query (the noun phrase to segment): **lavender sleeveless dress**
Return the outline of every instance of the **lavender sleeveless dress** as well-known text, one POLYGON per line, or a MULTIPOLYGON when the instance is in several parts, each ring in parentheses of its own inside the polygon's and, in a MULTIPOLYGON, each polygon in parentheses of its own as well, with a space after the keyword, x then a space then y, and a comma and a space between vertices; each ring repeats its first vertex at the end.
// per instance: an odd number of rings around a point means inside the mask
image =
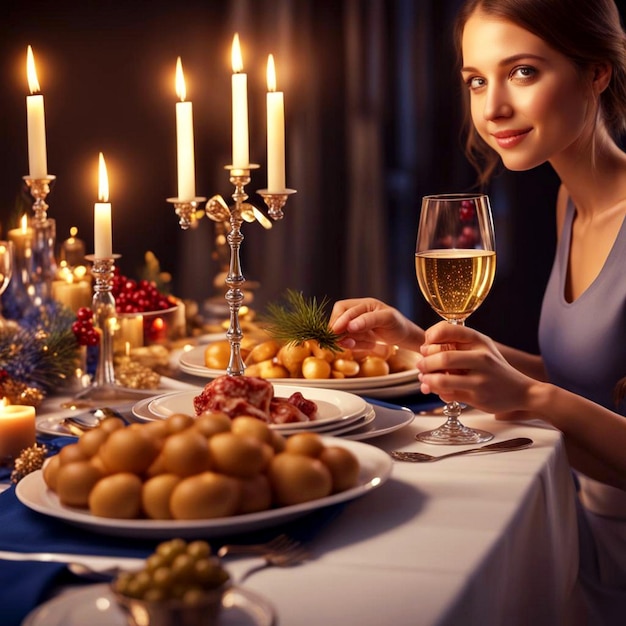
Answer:
POLYGON ((572 227, 575 210, 570 200, 567 207, 563 229, 551 275, 544 296, 539 329, 539 342, 544 363, 551 382, 626 416, 626 401, 616 408, 613 399, 613 393, 616 383, 626 375, 626 220, 622 225, 617 238, 599 275, 583 294, 573 302, 567 302, 564 298, 572 227))
MULTIPOLYGON (((626 375, 626 218, 600 273, 586 291, 573 302, 567 302, 564 298, 571 237, 575 208, 570 200, 567 205, 564 223, 552 270, 544 296, 539 329, 540 348, 550 382, 626 416, 626 400, 616 406, 613 396, 615 384, 626 375)), ((607 625, 626 623, 626 492, 595 481, 579 474, 581 571, 580 581, 588 601, 591 617, 587 623, 607 625)))

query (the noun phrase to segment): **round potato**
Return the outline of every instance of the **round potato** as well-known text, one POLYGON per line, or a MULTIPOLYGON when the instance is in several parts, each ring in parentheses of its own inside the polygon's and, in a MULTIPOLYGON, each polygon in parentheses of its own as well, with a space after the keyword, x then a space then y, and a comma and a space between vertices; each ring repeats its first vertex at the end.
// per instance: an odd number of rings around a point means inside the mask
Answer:
POLYGON ((90 492, 94 486, 102 477, 101 472, 92 464, 88 461, 78 461, 61 465, 58 469, 56 480, 56 492, 62 505, 86 508, 88 505, 90 492))
POLYGON ((264 443, 272 443, 272 430, 268 425, 268 424, 255 417, 244 415, 233 418, 231 428, 233 434, 249 436, 264 443))
POLYGON ((133 519, 138 518, 141 512, 141 503, 142 481, 137 475, 127 472, 123 472, 104 477, 95 484, 89 496, 89 509, 92 514, 101 517, 123 519, 133 519))
POLYGON ((146 471, 159 454, 159 447, 154 439, 141 430, 128 428, 115 430, 110 434, 99 450, 99 455, 104 465, 113 472, 128 472, 140 474, 146 471))
POLYGON ((208 345, 205 350, 204 355, 205 364, 207 368, 225 370, 228 365, 230 357, 230 344, 228 340, 224 340, 220 341, 217 341, 208 345))
POLYGON ((52 457, 44 464, 43 469, 43 477, 46 484, 51 490, 56 491, 56 481, 58 474, 58 470, 60 466, 60 458, 58 453, 52 457))
POLYGON ((172 519, 172 515, 169 506, 171 495, 174 489, 181 481, 181 477, 170 473, 155 476, 146 481, 143 485, 141 497, 142 509, 148 518, 161 520, 172 519))
POLYGON ((263 449, 263 444, 258 440, 248 436, 239 435, 232 433, 220 433, 213 436, 208 442, 212 462, 216 470, 225 474, 241 478, 251 478, 261 472, 267 459, 263 449))
POLYGON ((103 429, 99 428, 95 428, 87 431, 78 439, 77 445, 88 458, 89 458, 97 454, 101 446, 106 440, 110 433, 103 429))
POLYGON ((328 496, 332 490, 332 476, 327 467, 319 460, 306 456, 285 452, 275 456, 269 466, 268 475, 276 503, 283 506, 297 504, 328 496))
POLYGON ((387 361, 381 357, 375 356, 367 356, 361 361, 360 366, 359 376, 363 377, 384 376, 389 374, 390 370, 387 361))
POLYGON ((227 432, 231 430, 231 419, 225 412, 210 410, 204 413, 203 413, 195 419, 194 427, 207 439, 220 432, 227 432))
POLYGON ((302 364, 302 376, 306 379, 323 379, 330 378, 331 370, 331 365, 329 361, 325 359, 313 356, 310 356, 305 358, 302 364))
POLYGON ((317 433, 309 432, 303 432, 292 435, 288 438, 285 445, 285 451, 294 454, 299 454, 313 458, 317 458, 321 453, 324 448, 324 444, 321 438, 317 433))
POLYGON ((358 460, 354 454, 345 448, 338 446, 326 446, 322 451, 318 458, 330 471, 332 478, 333 486, 332 490, 334 493, 341 492, 356 486, 358 482, 360 468, 358 460))
POLYGON ((211 459, 206 439, 196 428, 190 428, 169 436, 165 441, 162 448, 163 464, 167 471, 182 477, 190 476, 211 469, 211 459))
POLYGON ((207 519, 230 516, 235 514, 240 503, 241 485, 240 481, 234 478, 213 472, 205 472, 185 478, 174 488, 170 500, 170 509, 174 519, 207 519))

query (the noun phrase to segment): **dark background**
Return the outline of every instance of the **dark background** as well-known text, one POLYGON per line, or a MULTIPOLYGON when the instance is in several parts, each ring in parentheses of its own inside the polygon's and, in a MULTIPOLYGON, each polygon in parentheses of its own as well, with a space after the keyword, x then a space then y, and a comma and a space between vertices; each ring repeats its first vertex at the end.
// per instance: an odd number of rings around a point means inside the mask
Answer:
MULTIPOLYGON (((337 298, 371 295, 386 299, 423 325, 436 320, 419 295, 413 269, 414 242, 421 195, 469 189, 475 180, 461 150, 460 88, 449 29, 460 0, 215 0, 95 2, 90 1, 4 1, 0 13, 0 222, 4 236, 31 202, 21 178, 28 173, 25 100, 28 90, 25 67, 27 44, 33 47, 46 110, 48 170, 57 177, 49 198, 49 216, 55 218, 59 243, 76 225, 89 253, 93 248, 93 204, 97 197, 97 156, 101 150, 107 161, 113 210, 113 248, 122 255, 118 265, 126 275, 137 276, 150 249, 173 276, 173 293, 200 301, 214 293, 213 226, 204 218, 193 232, 181 232, 168 198, 176 194, 174 69, 177 55, 182 57, 189 99, 194 103, 196 184, 199 195, 232 194, 223 166, 230 162, 230 47, 234 31, 241 33, 249 93, 251 161, 261 164, 248 190, 256 204, 263 206, 253 190, 265 187, 265 64, 268 52, 276 54, 279 88, 285 91, 288 145, 287 185, 299 191, 288 202, 285 219, 267 233, 257 225, 245 225, 242 255, 245 276, 261 283, 256 298, 258 308, 288 288, 303 290, 309 296, 337 298)), ((501 174, 489 191, 495 215, 499 265, 494 289, 482 308, 471 318, 471 324, 508 343, 534 351, 539 308, 554 249, 554 205, 558 180, 548 165, 527 173, 501 174)))

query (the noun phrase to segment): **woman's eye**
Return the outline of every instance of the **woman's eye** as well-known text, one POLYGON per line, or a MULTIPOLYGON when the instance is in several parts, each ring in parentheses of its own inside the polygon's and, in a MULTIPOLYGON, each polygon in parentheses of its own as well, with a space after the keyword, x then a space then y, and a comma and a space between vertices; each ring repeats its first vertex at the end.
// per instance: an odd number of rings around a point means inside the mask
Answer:
POLYGON ((527 81, 535 77, 538 71, 534 68, 529 66, 521 66, 513 69, 510 75, 511 78, 520 80, 527 81))
POLYGON ((475 90, 479 89, 485 85, 486 81, 481 77, 473 76, 465 80, 466 84, 470 90, 475 90))

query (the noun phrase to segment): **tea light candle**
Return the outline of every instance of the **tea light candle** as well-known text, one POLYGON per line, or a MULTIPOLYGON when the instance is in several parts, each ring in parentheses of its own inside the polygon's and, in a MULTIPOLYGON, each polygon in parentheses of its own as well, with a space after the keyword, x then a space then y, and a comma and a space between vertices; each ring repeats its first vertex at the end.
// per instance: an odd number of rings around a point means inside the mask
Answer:
POLYGON ((102 153, 99 153, 99 187, 98 196, 99 202, 95 203, 94 208, 94 256, 97 258, 109 258, 113 257, 112 248, 111 205, 108 201, 109 197, 109 188, 106 164, 102 153))
POLYGON ((285 190, 285 147, 284 124, 284 97, 282 92, 276 91, 276 75, 273 55, 269 54, 267 68, 267 157, 268 179, 267 187, 269 192, 279 192, 285 190))
POLYGON ((249 165, 248 109, 247 94, 247 76, 243 71, 243 63, 238 34, 234 34, 231 56, 233 74, 231 84, 232 90, 232 164, 234 169, 247 169, 249 165))
POLYGON ((44 99, 42 94, 38 93, 40 88, 36 72, 34 57, 30 44, 27 49, 27 78, 31 95, 27 96, 27 114, 29 174, 32 179, 42 179, 47 177, 47 162, 46 145, 44 99))
POLYGON ((117 351, 125 350, 128 355, 130 349, 141 347, 144 345, 144 322, 142 314, 131 316, 125 316, 118 319, 119 326, 116 330, 114 337, 114 341, 117 351))
MULTIPOLYGON (((18 272, 24 267, 28 265, 27 260, 29 260, 32 254, 32 239, 33 237, 32 230, 28 225, 28 218, 25 213, 20 220, 20 227, 8 231, 8 239, 13 242, 14 246, 15 262, 16 268, 18 272)), ((30 276, 21 277, 25 280, 29 280, 30 276)))
POLYGON ((85 280, 74 280, 71 276, 66 280, 57 280, 52 282, 52 298, 61 303, 76 314, 80 307, 90 307, 92 298, 91 287, 89 282, 85 280))
POLYGON ((63 242, 61 248, 61 260, 66 261, 67 265, 72 267, 81 265, 84 263, 85 251, 85 244, 81 239, 77 238, 78 229, 75 227, 70 227, 70 237, 63 242))
POLYGON ((31 446, 35 443, 35 435, 36 431, 35 420, 36 415, 35 408, 31 406, 21 405, 4 405, 0 407, 0 460, 6 461, 17 458, 24 449, 31 446))

